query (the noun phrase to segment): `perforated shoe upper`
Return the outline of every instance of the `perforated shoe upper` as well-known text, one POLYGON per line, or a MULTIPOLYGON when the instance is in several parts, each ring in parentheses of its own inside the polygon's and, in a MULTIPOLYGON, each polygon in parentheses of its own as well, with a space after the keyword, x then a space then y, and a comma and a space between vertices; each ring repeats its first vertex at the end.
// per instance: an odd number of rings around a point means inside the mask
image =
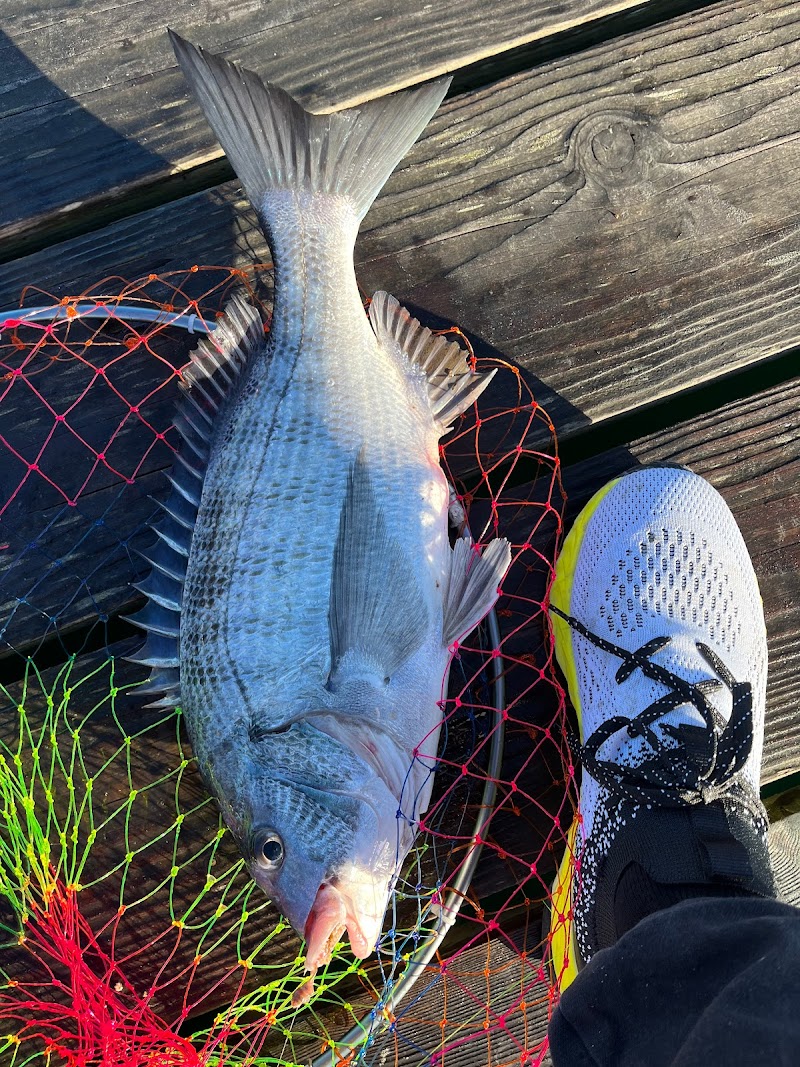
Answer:
POLYGON ((581 724, 583 767, 581 798, 584 843, 576 919, 580 950, 585 959, 595 950, 587 917, 605 857, 622 827, 637 816, 638 808, 702 805, 723 797, 726 812, 734 805, 759 838, 766 832, 766 821, 757 798, 762 749, 767 665, 766 631, 756 577, 741 534, 724 500, 705 480, 683 468, 655 467, 636 470, 606 487, 582 512, 559 560, 552 601, 557 650, 581 724))

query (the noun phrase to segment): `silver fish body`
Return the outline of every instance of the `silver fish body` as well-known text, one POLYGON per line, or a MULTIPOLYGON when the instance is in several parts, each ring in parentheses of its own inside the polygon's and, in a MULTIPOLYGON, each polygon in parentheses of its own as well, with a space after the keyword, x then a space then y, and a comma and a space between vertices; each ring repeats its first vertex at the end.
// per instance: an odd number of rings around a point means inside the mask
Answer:
MULTIPOLYGON (((339 824, 344 798, 361 797, 371 769, 374 810, 362 800, 350 804, 358 853, 349 859, 363 869, 381 871, 387 884, 399 855, 407 852, 415 818, 426 807, 441 715, 439 702, 448 653, 442 642, 443 598, 451 552, 447 535, 448 486, 438 460, 438 442, 424 389, 378 342, 363 309, 351 265, 356 220, 344 214, 319 218, 311 204, 301 219, 288 213, 285 230, 270 229, 277 272, 276 300, 269 345, 249 364, 239 393, 224 412, 214 440, 187 569, 181 624, 181 696, 198 760, 212 770, 218 793, 231 799, 232 823, 243 843, 263 825, 286 826, 308 786, 333 800, 330 809, 320 802, 314 833, 304 837, 304 868, 321 871, 287 895, 286 913, 300 927, 326 874, 322 868, 345 836, 339 824), (334 557, 343 504, 355 469, 378 500, 403 584, 385 594, 402 596, 395 610, 417 609, 421 622, 410 655, 398 664, 388 649, 378 662, 354 648, 337 664, 332 661, 329 615, 334 557), (260 780, 265 799, 256 817, 251 795, 260 780), (306 278, 303 263, 309 257, 320 265, 319 278, 306 278), (241 759, 242 739, 247 739, 249 767, 241 759), (418 744, 432 759, 413 758, 418 744), (233 798, 247 798, 238 812, 233 798)), ((382 918, 385 893, 375 905, 382 918)))
POLYGON ((148 587, 152 602, 138 620, 151 632, 139 659, 154 666, 153 689, 181 703, 199 765, 253 874, 307 942, 307 968, 313 973, 346 927, 354 953, 367 956, 378 938, 392 880, 412 844, 418 818, 430 799, 451 643, 470 631, 491 606, 511 555, 506 541, 493 541, 481 556, 463 541, 451 550, 447 530, 448 486, 439 463, 439 438, 488 382, 470 371, 459 345, 429 333, 387 294, 376 294, 366 317, 353 271, 353 248, 360 220, 394 166, 437 107, 447 85, 434 85, 335 116, 309 116, 285 93, 173 36, 177 55, 266 228, 275 261, 275 305, 267 343, 254 308, 235 300, 214 337, 198 348, 178 426, 184 438, 148 587))

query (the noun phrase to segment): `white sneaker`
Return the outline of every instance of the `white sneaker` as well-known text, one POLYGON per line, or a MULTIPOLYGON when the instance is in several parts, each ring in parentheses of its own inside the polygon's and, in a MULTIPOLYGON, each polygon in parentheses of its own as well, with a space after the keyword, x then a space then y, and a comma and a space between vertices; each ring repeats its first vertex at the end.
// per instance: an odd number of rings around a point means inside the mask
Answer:
POLYGON ((551 964, 561 990, 597 950, 612 944, 642 916, 692 895, 775 894, 766 845, 767 817, 759 798, 767 665, 766 633, 757 580, 742 536, 723 498, 701 477, 677 467, 644 467, 607 483, 581 511, 558 559, 550 606, 556 652, 580 726, 580 743, 575 745, 583 765, 580 805, 554 888, 551 910, 551 964))

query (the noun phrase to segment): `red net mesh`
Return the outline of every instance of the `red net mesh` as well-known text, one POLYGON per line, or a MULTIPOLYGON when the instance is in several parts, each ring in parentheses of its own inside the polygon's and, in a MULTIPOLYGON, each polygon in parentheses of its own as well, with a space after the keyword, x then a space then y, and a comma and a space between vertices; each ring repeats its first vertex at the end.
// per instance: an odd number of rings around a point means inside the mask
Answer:
POLYGON ((291 997, 304 980, 300 942, 251 882, 201 780, 182 730, 180 712, 143 712, 135 689, 147 671, 122 659, 140 640, 123 617, 137 607, 131 584, 147 572, 135 549, 150 544, 148 530, 177 439, 172 424, 179 375, 196 340, 186 330, 212 326, 232 290, 244 287, 257 302, 269 292, 269 274, 206 267, 126 285, 112 278, 79 297, 59 301, 30 289, 21 303, 52 308, 34 323, 17 314, 0 331, 0 673, 6 705, 0 729, 0 778, 5 824, 0 841, 0 918, 8 943, 0 952, 0 1013, 13 1055, 72 1064, 189 1064, 346 1062, 538 1064, 546 1053, 545 1028, 555 993, 541 916, 576 805, 574 773, 564 737, 565 697, 554 676, 552 646, 544 609, 560 532, 563 500, 553 426, 513 366, 479 359, 477 369, 500 368, 491 388, 444 442, 441 458, 476 541, 507 536, 515 551, 496 611, 500 641, 487 622, 458 648, 450 675, 434 797, 395 891, 376 956, 359 964, 340 945, 307 1007, 294 1008, 291 997), (427 961, 419 955, 455 916, 458 920, 427 961), (410 961, 417 982, 398 1002, 410 961), (145 309, 152 321, 135 321, 131 308, 145 309), (470 882, 476 842, 483 854, 470 882))

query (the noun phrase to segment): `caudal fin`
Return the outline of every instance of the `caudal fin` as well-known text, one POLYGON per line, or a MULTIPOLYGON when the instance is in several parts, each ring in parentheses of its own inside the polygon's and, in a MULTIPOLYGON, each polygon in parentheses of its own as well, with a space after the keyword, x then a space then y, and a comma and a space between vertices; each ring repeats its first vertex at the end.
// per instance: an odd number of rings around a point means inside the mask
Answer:
POLYGON ((308 113, 283 89, 263 82, 258 75, 187 42, 170 29, 169 34, 180 65, 209 122, 260 217, 267 214, 265 199, 271 191, 288 189, 342 195, 350 201, 358 219, 362 219, 385 182, 438 108, 451 81, 448 77, 326 116, 308 113))

